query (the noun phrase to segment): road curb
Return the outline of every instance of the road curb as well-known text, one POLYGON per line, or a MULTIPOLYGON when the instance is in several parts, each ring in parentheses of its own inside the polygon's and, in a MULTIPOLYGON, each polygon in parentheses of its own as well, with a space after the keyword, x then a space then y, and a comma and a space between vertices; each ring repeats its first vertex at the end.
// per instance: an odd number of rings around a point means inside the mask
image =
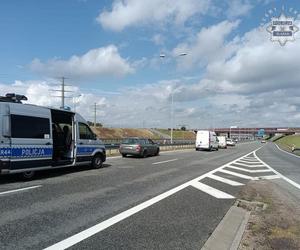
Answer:
POLYGON ((226 214, 220 223, 209 238, 201 249, 202 250, 222 250, 227 249, 234 250, 238 249, 241 240, 250 216, 250 212, 246 210, 236 206, 232 206, 226 214))

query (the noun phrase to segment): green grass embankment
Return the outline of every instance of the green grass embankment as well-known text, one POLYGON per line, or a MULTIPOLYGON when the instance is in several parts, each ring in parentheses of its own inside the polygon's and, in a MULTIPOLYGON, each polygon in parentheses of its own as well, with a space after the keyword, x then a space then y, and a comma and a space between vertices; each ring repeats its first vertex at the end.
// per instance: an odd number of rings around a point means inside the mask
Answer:
POLYGON ((290 135, 279 139, 279 140, 276 141, 276 145, 277 143, 281 148, 290 152, 294 151, 293 150, 293 148, 299 149, 292 152, 294 153, 298 155, 300 155, 300 135, 290 135))
MULTIPOLYGON (((194 132, 190 131, 175 130, 174 128, 173 133, 173 139, 177 139, 181 140, 179 139, 186 140, 195 140, 196 136, 194 132)), ((171 130, 165 129, 155 129, 162 133, 170 136, 171 134, 171 130)))
POLYGON ((276 135, 272 137, 269 139, 269 140, 273 142, 277 141, 278 140, 283 137, 285 136, 283 135, 276 135))

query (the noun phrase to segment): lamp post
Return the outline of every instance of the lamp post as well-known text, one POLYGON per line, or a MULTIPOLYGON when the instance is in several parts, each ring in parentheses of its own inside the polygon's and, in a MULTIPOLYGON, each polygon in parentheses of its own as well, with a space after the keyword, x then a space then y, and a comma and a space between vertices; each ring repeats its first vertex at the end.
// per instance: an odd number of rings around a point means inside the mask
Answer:
MULTIPOLYGON (((174 101, 174 90, 172 87, 171 98, 171 131, 170 138, 171 136, 170 141, 172 145, 173 143, 173 128, 174 112, 174 107, 173 109, 174 101)), ((187 53, 183 52, 179 54, 174 56, 175 57, 182 57, 187 56, 187 53)), ((164 57, 165 59, 166 55, 162 53, 158 56, 163 59, 164 57)))
POLYGON ((173 104, 174 100, 173 95, 174 93, 172 88, 171 99, 171 144, 173 144, 173 114, 174 116, 173 104))
POLYGON ((77 103, 76 99, 82 96, 81 94, 77 95, 72 97, 73 105, 74 112, 76 112, 76 107, 77 103))

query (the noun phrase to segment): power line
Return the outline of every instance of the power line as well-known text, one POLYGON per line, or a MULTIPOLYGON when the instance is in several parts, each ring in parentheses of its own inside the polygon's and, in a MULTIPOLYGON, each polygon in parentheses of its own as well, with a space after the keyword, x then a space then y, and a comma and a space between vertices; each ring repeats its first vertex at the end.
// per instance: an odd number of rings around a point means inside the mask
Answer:
POLYGON ((71 98, 73 97, 69 97, 65 95, 67 91, 68 92, 73 92, 75 91, 67 90, 66 91, 66 86, 72 86, 70 85, 66 85, 64 80, 69 79, 63 76, 58 79, 61 79, 61 83, 60 84, 61 88, 59 89, 52 89, 49 91, 60 92, 61 94, 62 95, 52 96, 55 97, 60 97, 61 99, 61 104, 60 108, 63 109, 65 108, 65 98, 71 98))
POLYGON ((96 106, 99 104, 95 103, 94 103, 93 107, 94 119, 94 128, 96 128, 97 118, 97 108, 100 108, 96 106))

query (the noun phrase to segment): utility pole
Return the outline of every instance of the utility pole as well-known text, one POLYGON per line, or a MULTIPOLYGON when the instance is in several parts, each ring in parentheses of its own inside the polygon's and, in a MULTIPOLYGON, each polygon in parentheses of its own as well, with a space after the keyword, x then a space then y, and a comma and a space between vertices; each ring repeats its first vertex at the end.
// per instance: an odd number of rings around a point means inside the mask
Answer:
POLYGON ((61 109, 64 109, 65 105, 65 77, 62 77, 61 92, 61 109))
MULTIPOLYGON (((57 97, 61 98, 61 102, 60 109, 65 109, 65 99, 68 98, 73 98, 70 96, 66 96, 66 92, 73 92, 75 91, 67 90, 66 91, 66 86, 71 86, 65 84, 65 81, 67 78, 63 76, 58 79, 61 79, 60 89, 52 89, 49 91, 60 92, 60 95, 54 96, 50 96, 53 97, 57 97)), ((59 84, 54 84, 57 85, 59 84)))
POLYGON ((94 121, 93 122, 94 124, 94 128, 96 128, 97 120, 97 109, 99 108, 97 103, 94 103, 93 108, 93 115, 94 121))
POLYGON ((97 112, 97 103, 94 103, 94 128, 96 128, 97 112))

